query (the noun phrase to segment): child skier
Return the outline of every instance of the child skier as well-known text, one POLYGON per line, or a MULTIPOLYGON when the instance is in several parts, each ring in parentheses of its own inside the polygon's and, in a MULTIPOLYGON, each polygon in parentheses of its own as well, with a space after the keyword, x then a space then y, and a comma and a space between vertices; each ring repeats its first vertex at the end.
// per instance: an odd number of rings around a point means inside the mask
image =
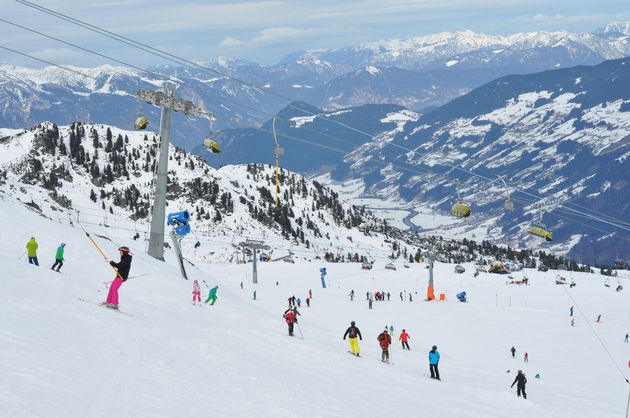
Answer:
POLYGON ((129 252, 129 247, 123 246, 118 249, 121 257, 120 262, 109 261, 109 264, 117 270, 117 274, 110 286, 108 295, 105 304, 108 307, 114 309, 118 309, 119 303, 118 294, 118 290, 124 281, 126 281, 128 277, 132 261, 132 257, 129 252))
POLYGON ((439 380, 441 380, 439 374, 438 366, 440 358, 440 354, 437 350, 437 346, 434 345, 429 353, 429 358, 431 378, 439 380))
POLYGON ((408 343, 408 339, 410 339, 410 337, 408 333, 407 333, 405 329, 403 329, 402 332, 399 337, 399 341, 403 342, 402 343, 402 348, 405 349, 410 350, 409 344, 408 343))
POLYGON ((355 325, 355 321, 351 321, 351 325, 350 325, 344 334, 343 339, 344 341, 348 336, 350 341, 351 353, 354 355, 359 356, 360 351, 358 342, 357 337, 362 340, 361 332, 355 325))
POLYGON ((31 237, 30 241, 28 241, 26 245, 28 260, 29 264, 34 264, 39 267, 38 261, 37 254, 38 245, 34 237, 31 237))
POLYGON ((527 396, 525 390, 525 385, 527 382, 527 380, 525 376, 521 370, 518 370, 517 376, 511 386, 512 388, 516 383, 517 385, 517 394, 519 398, 521 395, 527 400, 527 396))
POLYGON ((63 266, 64 256, 64 250, 66 245, 65 243, 61 243, 59 247, 57 249, 55 257, 55 262, 51 268, 51 270, 55 270, 55 271, 59 272, 61 267, 63 266), (57 267, 56 269, 54 268, 57 267))
POLYGON ((193 298, 193 304, 195 304, 195 302, 199 302, 201 305, 200 289, 201 291, 200 286, 198 282, 198 280, 194 280, 193 287, 193 292, 192 290, 193 298))
POLYGON ((382 350, 382 361, 385 362, 389 363, 389 347, 391 344, 391 337, 388 332, 388 328, 385 328, 383 332, 377 337, 377 341, 379 341, 380 346, 382 350))
POLYGON ((214 305, 217 299, 217 295, 216 295, 218 287, 218 285, 210 289, 210 290, 207 298, 205 302, 203 302, 207 304, 211 299, 212 301, 213 302, 209 305, 214 305))

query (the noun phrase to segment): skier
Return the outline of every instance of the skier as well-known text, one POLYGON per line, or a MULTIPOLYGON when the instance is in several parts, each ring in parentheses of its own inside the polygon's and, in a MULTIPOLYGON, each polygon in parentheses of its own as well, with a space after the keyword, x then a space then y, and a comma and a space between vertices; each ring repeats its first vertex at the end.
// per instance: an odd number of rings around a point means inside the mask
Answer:
POLYGON ((441 380, 439 374, 438 366, 440 358, 440 354, 437 350, 437 346, 434 345, 429 353, 429 358, 431 378, 439 380, 441 380))
POLYGON ((352 302, 353 300, 354 294, 354 290, 351 290, 350 295, 349 293, 350 299, 352 302))
POLYGON ((256 290, 254 290, 253 295, 253 300, 256 300, 256 290))
POLYGON ((409 301, 412 302, 413 302, 412 295, 410 291, 409 296, 409 301))
POLYGON ((575 322, 574 317, 571 321, 571 326, 574 327, 575 322))
POLYGON ((387 300, 390 301, 390 294, 391 293, 387 292, 387 300))
POLYGON ((283 316, 288 326, 288 328, 289 336, 293 336, 294 323, 297 322, 297 319, 295 310, 290 306, 289 307, 284 313, 283 316))
POLYGON ((217 299, 217 295, 216 295, 218 287, 218 285, 210 289, 210 290, 207 298, 205 302, 203 302, 207 304, 211 299, 212 301, 213 302, 209 305, 214 305, 217 299))
POLYGON ((297 307, 301 307, 301 299, 298 297, 296 301, 297 305, 297 307))
POLYGON ((629 335, 628 332, 625 336, 625 341, 623 342, 628 343, 629 341, 629 335))
POLYGON ((194 246, 195 249, 199 248, 201 245, 200 241, 197 241, 194 246))
POLYGON ((312 301, 312 289, 309 289, 309 297, 312 301))
POLYGON ((373 303, 372 298, 370 298, 369 297, 368 302, 369 309, 372 309, 373 303))
POLYGON ((403 293, 401 290, 400 295, 400 300, 403 301, 403 293))
POLYGON ((366 300, 369 300, 370 298, 370 293, 368 290, 366 293, 366 300))
POLYGON ((350 346, 351 350, 350 353, 359 357, 360 351, 358 342, 357 337, 362 341, 362 336, 360 330, 355 326, 355 321, 351 321, 351 325, 348 328, 344 334, 343 339, 344 340, 349 337, 350 346))
POLYGON ((199 302, 201 305, 200 289, 201 291, 200 286, 198 280, 194 280, 193 286, 193 290, 192 292, 193 296, 193 300, 192 301, 194 305, 196 303, 194 302, 199 302))
POLYGON ((389 329, 389 333, 390 337, 394 335, 394 329, 393 325, 390 325, 389 329))
POLYGON ((524 354, 524 362, 528 362, 529 361, 528 358, 528 354, 526 351, 524 354))
POLYGON ((527 380, 525 376, 522 371, 523 370, 518 370, 518 373, 514 381, 511 386, 512 388, 516 383, 517 385, 517 394, 519 398, 521 395, 527 400, 527 396, 525 390, 525 385, 527 382, 527 380))
POLYGON ((574 308, 572 305, 570 308, 570 316, 573 316, 574 308))
POLYGON ((310 307, 310 298, 306 298, 307 307, 310 307))
POLYGON ((379 341, 380 346, 382 350, 382 361, 385 362, 389 363, 389 347, 391 344, 391 336, 389 335, 387 327, 385 327, 384 331, 377 337, 377 341, 379 341))
POLYGON ((121 257, 120 262, 117 263, 108 259, 109 264, 117 270, 117 274, 110 286, 108 295, 104 306, 114 309, 118 309, 119 305, 118 294, 118 290, 124 281, 126 281, 128 277, 132 261, 132 257, 129 252, 129 247, 123 246, 118 249, 121 257))
POLYGON ((402 344, 402 348, 405 349, 410 350, 409 344, 408 343, 408 339, 410 339, 410 337, 408 333, 407 333, 405 329, 403 329, 402 332, 399 337, 399 342, 400 340, 402 344))
POLYGON ((34 264, 39 267, 38 261, 37 254, 38 245, 34 237, 31 237, 30 241, 27 242, 26 246, 29 264, 34 264))
POLYGON ((512 357, 515 358, 515 356, 516 350, 514 346, 512 346, 512 348, 510 350, 512 354, 512 357))
POLYGON ((240 288, 243 289, 244 287, 243 281, 241 281, 240 284, 240 288))
POLYGON ((596 321, 598 323, 602 322, 601 321, 601 316, 603 315, 599 314, 596 321))
POLYGON ((55 263, 52 265, 51 270, 55 270, 55 271, 59 272, 61 267, 63 266, 64 256, 64 250, 66 245, 65 243, 61 243, 59 247, 57 249, 55 257, 55 263), (56 269, 54 268, 57 267, 56 269))

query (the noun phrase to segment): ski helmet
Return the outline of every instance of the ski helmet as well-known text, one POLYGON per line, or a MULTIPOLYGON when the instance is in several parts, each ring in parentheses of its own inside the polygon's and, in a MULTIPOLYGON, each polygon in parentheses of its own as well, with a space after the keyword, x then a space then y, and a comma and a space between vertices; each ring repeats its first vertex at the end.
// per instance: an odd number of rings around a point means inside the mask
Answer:
POLYGON ((434 350, 437 350, 437 346, 433 345, 435 346, 432 346, 433 351, 434 350))
POLYGON ((64 243, 59 244, 63 247, 64 247, 67 245, 64 243))
POLYGON ((351 321, 351 326, 355 326, 355 321, 351 321))
POLYGON ((121 252, 125 253, 129 253, 130 250, 129 249, 127 246, 122 246, 117 249, 121 252))

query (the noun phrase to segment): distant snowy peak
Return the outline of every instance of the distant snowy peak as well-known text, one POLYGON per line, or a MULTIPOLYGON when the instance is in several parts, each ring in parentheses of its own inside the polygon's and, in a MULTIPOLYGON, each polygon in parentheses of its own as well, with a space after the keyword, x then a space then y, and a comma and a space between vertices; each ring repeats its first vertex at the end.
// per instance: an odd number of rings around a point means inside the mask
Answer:
POLYGON ((616 22, 612 22, 608 24, 597 30, 597 33, 608 34, 617 34, 630 35, 630 21, 623 22, 620 21, 616 22))

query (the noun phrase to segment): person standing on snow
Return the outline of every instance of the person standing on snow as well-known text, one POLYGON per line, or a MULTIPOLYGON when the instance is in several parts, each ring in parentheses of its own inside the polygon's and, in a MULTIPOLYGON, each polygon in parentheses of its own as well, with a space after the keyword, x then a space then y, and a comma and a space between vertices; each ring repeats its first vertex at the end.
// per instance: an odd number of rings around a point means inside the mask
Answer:
POLYGON ((205 302, 203 302, 207 304, 211 299, 212 301, 213 302, 209 305, 214 305, 217 299, 217 293, 218 285, 210 289, 210 290, 207 298, 205 302))
POLYGON ((603 315, 599 314, 596 321, 598 323, 602 322, 601 321, 601 316, 603 315))
POLYGON ((439 380, 441 380, 440 377, 438 367, 440 356, 439 352, 437 350, 437 346, 434 345, 429 353, 429 358, 431 378, 439 380))
POLYGON ((351 353, 354 355, 359 356, 360 352, 359 346, 357 338, 362 340, 362 336, 360 330, 355 326, 355 321, 351 321, 351 325, 348 328, 344 334, 343 339, 344 341, 348 336, 350 341, 351 353))
POLYGON ((391 338, 394 334, 394 329, 393 325, 390 325, 389 330, 389 334, 391 338))
POLYGON ((34 237, 31 237, 30 241, 27 242, 26 247, 28 259, 29 264, 34 264, 39 267, 38 261, 37 254, 38 245, 34 237))
POLYGON ((64 256, 64 252, 66 244, 65 243, 61 243, 59 247, 57 249, 55 257, 55 263, 52 265, 51 270, 55 270, 55 271, 59 272, 61 267, 63 266, 64 256), (57 267, 56 269, 54 268, 57 267))
POLYGON ((199 302, 201 305, 200 290, 200 286, 198 282, 198 280, 194 280, 193 287, 193 292, 192 290, 193 298, 193 304, 195 304, 195 302, 199 302))
POLYGON ((351 290, 350 294, 349 292, 350 300, 353 301, 354 295, 354 290, 351 290))
POLYGON ((129 252, 129 247, 123 246, 118 248, 121 258, 118 263, 110 260, 109 264, 115 268, 117 272, 117 274, 110 286, 108 295, 105 304, 108 307, 114 309, 118 309, 119 304, 118 291, 123 282, 127 281, 132 261, 132 257, 129 252))
POLYGON ((298 297, 296 301, 297 307, 301 307, 301 299, 298 297))
POLYGON ((512 388, 516 383, 517 385, 517 394, 519 398, 522 395, 524 399, 528 399, 525 390, 525 385, 527 382, 527 380, 525 376, 522 371, 523 370, 518 370, 517 376, 511 386, 512 388))
POLYGON ((288 326, 288 328, 289 336, 293 336, 293 332, 294 324, 297 320, 296 312, 294 310, 290 305, 289 308, 284 312, 283 316, 288 326))
POLYGON ((387 292, 387 301, 390 301, 390 296, 391 296, 389 292, 387 292))
POLYGON ((310 307, 310 298, 306 298, 307 307, 310 307))
POLYGON ((405 329, 403 329, 402 332, 399 337, 399 341, 403 342, 402 343, 402 348, 405 349, 410 350, 409 344, 408 343, 408 339, 410 339, 410 337, 408 333, 407 333, 405 329))
POLYGON ((571 321, 571 326, 574 327, 575 321, 575 320, 573 317, 571 321))
POLYGON ((377 341, 378 341, 382 350, 382 356, 381 360, 384 362, 389 362, 389 347, 391 344, 391 337, 388 332, 388 328, 385 328, 383 332, 377 337, 377 341))
POLYGON ((401 290, 400 295, 400 297, 401 301, 405 301, 403 299, 403 293, 401 290))
POLYGON ((512 354, 512 357, 515 358, 515 356, 516 350, 514 346, 512 346, 512 348, 510 350, 512 354))
POLYGON ((372 309, 373 303, 371 296, 368 300, 368 305, 369 309, 372 309))
POLYGON ((529 361, 528 357, 528 353, 526 351, 524 354, 524 362, 528 362, 529 361))
POLYGON ((570 308, 570 316, 573 316, 574 308, 572 305, 570 308))
POLYGON ((629 335, 628 332, 625 336, 625 341, 623 342, 628 343, 629 341, 629 335))
POLYGON ((309 289, 309 299, 313 300, 312 299, 312 289, 309 289))

